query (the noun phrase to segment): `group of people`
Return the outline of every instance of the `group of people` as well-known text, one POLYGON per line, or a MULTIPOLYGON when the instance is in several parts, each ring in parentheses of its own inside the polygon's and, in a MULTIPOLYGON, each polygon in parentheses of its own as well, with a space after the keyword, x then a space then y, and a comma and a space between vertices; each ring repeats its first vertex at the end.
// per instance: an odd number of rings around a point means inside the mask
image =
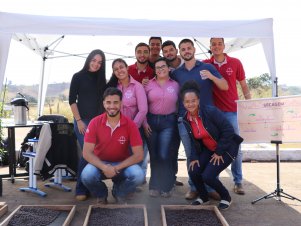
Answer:
POLYGON ((140 42, 135 48, 136 62, 132 65, 128 66, 125 60, 118 58, 112 62, 112 76, 106 83, 105 72, 106 63, 105 54, 100 50, 95 50, 90 53, 85 62, 83 69, 73 76, 70 87, 69 103, 74 117, 74 128, 80 145, 83 151, 78 168, 78 176, 76 188, 76 200, 86 200, 90 195, 97 197, 98 203, 107 203, 108 190, 103 180, 112 179, 113 183, 112 194, 118 203, 123 203, 134 196, 135 192, 139 186, 146 182, 146 178, 148 159, 148 152, 150 165, 149 196, 170 198, 175 185, 184 185, 176 179, 178 168, 177 164, 179 147, 182 140, 186 155, 190 189, 185 195, 186 199, 193 200, 191 205, 199 205, 206 204, 210 198, 219 199, 219 209, 228 209, 231 203, 231 197, 228 191, 219 179, 219 174, 232 163, 231 169, 234 181, 234 192, 243 195, 244 191, 242 184, 242 157, 240 144, 243 140, 239 135, 237 119, 236 101, 238 97, 236 82, 240 84, 245 98, 250 100, 251 96, 247 86, 243 66, 238 59, 230 57, 224 53, 225 44, 223 38, 210 38, 211 59, 203 61, 196 60, 194 43, 189 39, 181 39, 177 49, 175 43, 169 40, 162 43, 161 37, 151 37, 148 44, 140 42), (159 55, 162 50, 163 57, 159 55))

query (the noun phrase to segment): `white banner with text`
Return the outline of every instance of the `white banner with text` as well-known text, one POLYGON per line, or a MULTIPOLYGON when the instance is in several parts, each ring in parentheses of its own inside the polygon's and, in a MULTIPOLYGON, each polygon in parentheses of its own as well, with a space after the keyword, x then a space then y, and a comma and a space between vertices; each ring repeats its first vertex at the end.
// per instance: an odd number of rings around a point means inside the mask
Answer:
POLYGON ((238 107, 238 119, 240 134, 244 139, 244 143, 270 143, 272 140, 277 141, 281 141, 284 143, 297 143, 301 142, 301 95, 296 96, 291 96, 268 98, 245 100, 241 100, 237 101, 238 107))

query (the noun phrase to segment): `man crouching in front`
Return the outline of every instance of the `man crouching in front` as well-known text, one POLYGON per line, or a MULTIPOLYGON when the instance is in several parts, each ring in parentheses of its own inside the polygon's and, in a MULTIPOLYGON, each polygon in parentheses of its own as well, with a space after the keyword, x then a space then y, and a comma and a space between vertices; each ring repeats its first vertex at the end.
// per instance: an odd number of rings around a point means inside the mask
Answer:
POLYGON ((133 121, 120 113, 122 102, 122 92, 116 88, 109 88, 105 90, 103 97, 103 104, 105 109, 104 113, 92 119, 86 131, 84 141, 83 156, 88 162, 81 175, 81 179, 83 183, 88 189, 92 195, 97 197, 98 204, 107 204, 108 189, 103 180, 108 179, 112 179, 113 183, 112 194, 117 203, 124 203, 131 198, 137 186, 143 183, 144 177, 143 171, 137 163, 141 162, 143 158, 143 153, 142 140, 138 129, 133 121))

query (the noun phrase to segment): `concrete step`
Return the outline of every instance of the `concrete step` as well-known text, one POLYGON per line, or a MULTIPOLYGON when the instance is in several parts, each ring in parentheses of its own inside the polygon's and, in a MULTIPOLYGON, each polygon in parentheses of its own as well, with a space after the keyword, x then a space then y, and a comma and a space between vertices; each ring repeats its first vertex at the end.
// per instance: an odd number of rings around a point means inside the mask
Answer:
MULTIPOLYGON (((243 149, 243 161, 276 161, 276 150, 275 148, 273 149, 243 149)), ((280 161, 301 161, 301 149, 280 149, 279 155, 280 157, 280 161)))
MULTIPOLYGON (((249 162, 252 161, 276 161, 276 149, 275 145, 267 144, 244 144, 242 145, 243 157, 243 161, 249 162)), ((282 149, 280 145, 280 161, 301 161, 301 148, 288 148, 282 149)), ((181 144, 179 151, 179 160, 183 160, 187 158, 186 157, 183 145, 181 144)))

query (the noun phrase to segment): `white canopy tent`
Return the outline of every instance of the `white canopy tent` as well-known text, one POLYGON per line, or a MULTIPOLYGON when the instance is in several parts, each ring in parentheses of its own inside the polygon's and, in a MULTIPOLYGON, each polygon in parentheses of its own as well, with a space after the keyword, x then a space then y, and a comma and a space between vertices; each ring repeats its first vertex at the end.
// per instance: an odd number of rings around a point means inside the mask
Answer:
MULTIPOLYGON (((125 19, 109 18, 94 18, 72 17, 57 17, 19 14, 0 12, 0 83, 3 84, 10 43, 12 38, 17 39, 21 36, 23 37, 43 35, 74 35, 117 36, 142 36, 193 37, 214 37, 235 38, 232 44, 228 45, 228 51, 233 51, 243 47, 246 47, 258 42, 262 44, 266 59, 273 82, 273 97, 276 93, 276 73, 274 47, 273 28, 273 20, 269 18, 268 19, 248 20, 214 21, 188 21, 166 20, 125 19)), ((42 92, 45 90, 44 75, 42 71, 40 81, 40 86, 38 100, 38 114, 42 114, 45 96, 46 92, 42 92)), ((29 38, 24 44, 41 55, 43 59, 46 53, 39 44, 35 43, 36 39, 29 38)))

